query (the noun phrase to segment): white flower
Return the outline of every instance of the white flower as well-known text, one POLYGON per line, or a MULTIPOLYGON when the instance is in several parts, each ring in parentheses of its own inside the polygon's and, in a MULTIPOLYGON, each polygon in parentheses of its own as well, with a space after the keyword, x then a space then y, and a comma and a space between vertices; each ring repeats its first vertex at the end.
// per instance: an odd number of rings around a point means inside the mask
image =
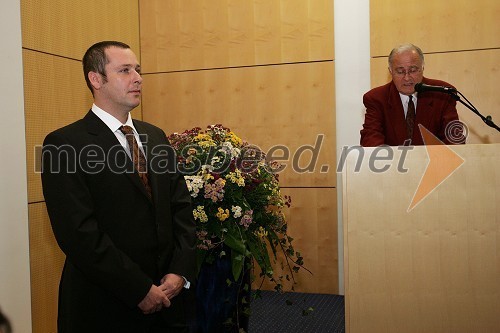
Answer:
POLYGON ((218 156, 214 156, 211 161, 211 164, 214 165, 215 165, 220 162, 220 157, 218 156))
POLYGON ((204 186, 204 182, 202 176, 198 176, 194 175, 196 176, 185 176, 186 184, 188 189, 190 193, 193 198, 197 197, 197 196, 199 192, 204 186))
POLYGON ((204 164, 206 165, 202 165, 201 169, 202 173, 210 172, 214 170, 212 169, 214 169, 212 165, 204 164))
POLYGON ((232 157, 235 158, 239 157, 241 154, 241 150, 238 148, 232 148, 231 153, 232 153, 232 157))
POLYGON ((242 208, 239 206, 232 206, 231 210, 233 213, 234 218, 238 218, 241 217, 242 213, 242 208))
POLYGON ((241 152, 242 151, 238 148, 233 147, 232 143, 230 142, 223 142, 222 145, 222 147, 219 151, 223 152, 227 154, 230 154, 231 158, 236 158, 240 156, 241 152))
POLYGON ((229 152, 230 152, 230 151, 233 147, 232 143, 227 141, 222 143, 222 149, 221 147, 220 151, 229 152))

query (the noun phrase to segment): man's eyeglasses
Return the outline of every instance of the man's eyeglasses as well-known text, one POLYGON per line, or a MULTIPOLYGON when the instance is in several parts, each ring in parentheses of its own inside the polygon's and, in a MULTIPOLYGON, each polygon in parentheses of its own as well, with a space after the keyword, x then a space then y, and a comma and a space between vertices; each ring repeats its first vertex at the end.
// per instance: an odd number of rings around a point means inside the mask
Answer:
POLYGON ((417 67, 411 67, 407 70, 400 68, 398 68, 393 71, 393 74, 400 77, 404 77, 408 74, 410 76, 411 76, 421 71, 421 68, 417 67))

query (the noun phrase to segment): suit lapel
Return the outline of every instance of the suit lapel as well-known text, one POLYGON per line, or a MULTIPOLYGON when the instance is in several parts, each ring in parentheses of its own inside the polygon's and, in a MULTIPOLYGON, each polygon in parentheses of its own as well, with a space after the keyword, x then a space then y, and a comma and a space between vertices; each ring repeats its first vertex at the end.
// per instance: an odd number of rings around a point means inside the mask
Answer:
POLYGON ((87 126, 87 132, 95 137, 94 144, 102 148, 106 157, 106 162, 110 169, 123 174, 147 197, 149 197, 137 173, 132 171, 134 170, 133 163, 128 156, 126 151, 116 138, 115 134, 111 132, 108 126, 103 122, 90 110, 84 118, 87 126))
POLYGON ((391 82, 389 94, 389 98, 388 103, 389 107, 389 111, 391 115, 390 119, 392 124, 391 128, 394 132, 394 137, 397 138, 397 142, 404 142, 407 137, 406 121, 405 119, 403 106, 401 100, 399 93, 394 84, 391 82))

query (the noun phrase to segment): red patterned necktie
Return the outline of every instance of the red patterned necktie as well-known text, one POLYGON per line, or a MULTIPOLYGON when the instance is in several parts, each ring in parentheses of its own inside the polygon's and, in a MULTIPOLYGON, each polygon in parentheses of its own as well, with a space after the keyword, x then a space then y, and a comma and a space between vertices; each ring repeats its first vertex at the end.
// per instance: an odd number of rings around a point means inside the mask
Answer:
POLYGON ((412 100, 412 95, 410 95, 409 98, 407 112, 406 118, 408 139, 412 139, 415 117, 415 108, 414 104, 412 100))
POLYGON ((132 160, 134 165, 134 169, 137 171, 140 178, 150 198, 151 198, 151 188, 149 182, 147 171, 147 166, 145 158, 142 152, 139 148, 132 128, 129 126, 121 126, 120 128, 121 132, 125 135, 129 148, 132 160))

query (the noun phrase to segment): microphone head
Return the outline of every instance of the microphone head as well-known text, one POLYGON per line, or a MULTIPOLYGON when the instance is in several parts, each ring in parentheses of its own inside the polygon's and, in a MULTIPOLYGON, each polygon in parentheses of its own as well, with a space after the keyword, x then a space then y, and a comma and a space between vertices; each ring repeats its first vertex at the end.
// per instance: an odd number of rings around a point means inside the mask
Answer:
POLYGON ((423 83, 421 82, 417 83, 416 83, 414 87, 414 88, 416 92, 422 92, 423 88, 422 90, 423 83))

